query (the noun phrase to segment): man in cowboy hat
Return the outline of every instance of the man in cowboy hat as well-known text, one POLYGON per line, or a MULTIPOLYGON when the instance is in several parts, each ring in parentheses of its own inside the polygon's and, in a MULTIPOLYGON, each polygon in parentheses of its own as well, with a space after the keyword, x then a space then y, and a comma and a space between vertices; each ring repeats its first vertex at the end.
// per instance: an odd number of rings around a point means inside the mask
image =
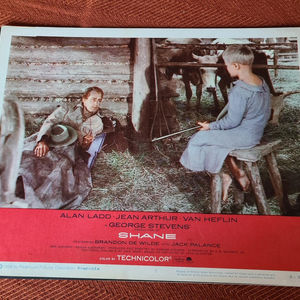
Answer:
POLYGON ((38 133, 36 140, 37 144, 34 150, 35 155, 38 157, 42 157, 46 155, 50 148, 50 146, 62 146, 70 144, 70 140, 68 139, 58 145, 52 141, 54 134, 52 131, 53 127, 57 124, 66 125, 70 134, 73 133, 72 128, 76 130, 80 146, 90 154, 90 157, 88 162, 88 166, 91 167, 96 155, 100 150, 104 142, 105 134, 100 135, 103 131, 103 126, 102 117, 100 113, 100 106, 104 94, 101 88, 97 87, 92 87, 87 89, 85 93, 83 94, 81 103, 73 107, 67 107, 63 106, 59 107, 46 119, 38 133))
POLYGON ((22 183, 24 198, 29 207, 34 208, 72 209, 78 207, 87 196, 92 187, 92 182, 90 169, 97 154, 101 149, 105 136, 105 130, 100 112, 100 104, 103 98, 103 90, 97 87, 93 87, 86 90, 81 99, 81 103, 72 107, 64 106, 59 107, 45 120, 38 133, 30 136, 26 139, 24 144, 22 160, 19 173, 22 183), (81 153, 90 154, 87 164, 85 157, 89 155, 82 156, 81 153))

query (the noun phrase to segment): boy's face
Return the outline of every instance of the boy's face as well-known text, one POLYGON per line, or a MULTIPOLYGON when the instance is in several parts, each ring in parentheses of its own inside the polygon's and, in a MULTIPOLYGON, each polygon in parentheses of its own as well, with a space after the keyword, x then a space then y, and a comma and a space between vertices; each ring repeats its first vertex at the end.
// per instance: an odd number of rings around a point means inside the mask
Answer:
POLYGON ((235 77, 238 76, 239 64, 237 63, 231 63, 225 62, 226 68, 227 66, 227 71, 228 71, 231 77, 235 77))
POLYGON ((88 111, 92 113, 96 113, 99 110, 100 104, 102 100, 102 95, 96 91, 91 91, 88 97, 83 97, 82 100, 83 105, 88 111))

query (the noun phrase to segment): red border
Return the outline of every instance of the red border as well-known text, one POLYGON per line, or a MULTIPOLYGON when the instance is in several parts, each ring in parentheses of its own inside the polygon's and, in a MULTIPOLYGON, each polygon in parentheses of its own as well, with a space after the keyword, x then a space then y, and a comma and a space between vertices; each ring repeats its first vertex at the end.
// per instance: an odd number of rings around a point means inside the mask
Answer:
POLYGON ((183 213, 96 211, 17 209, 0 209, 1 238, 0 251, 0 261, 71 263, 147 265, 187 267, 250 269, 294 271, 300 271, 300 218, 294 217, 262 216, 250 215, 224 215, 183 213), (128 238, 119 238, 119 232, 128 232, 128 238), (134 235, 129 239, 129 234, 134 235), (124 220, 118 217, 123 216, 124 220))

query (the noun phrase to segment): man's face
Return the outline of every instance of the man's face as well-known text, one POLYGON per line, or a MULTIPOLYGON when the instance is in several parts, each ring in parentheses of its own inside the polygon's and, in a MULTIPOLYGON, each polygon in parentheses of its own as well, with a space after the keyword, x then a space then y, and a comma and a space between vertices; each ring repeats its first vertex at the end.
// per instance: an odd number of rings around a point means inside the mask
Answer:
POLYGON ((102 95, 96 91, 91 91, 88 97, 87 98, 83 97, 82 99, 83 105, 85 108, 87 110, 92 113, 96 113, 99 109, 100 104, 102 100, 102 95))

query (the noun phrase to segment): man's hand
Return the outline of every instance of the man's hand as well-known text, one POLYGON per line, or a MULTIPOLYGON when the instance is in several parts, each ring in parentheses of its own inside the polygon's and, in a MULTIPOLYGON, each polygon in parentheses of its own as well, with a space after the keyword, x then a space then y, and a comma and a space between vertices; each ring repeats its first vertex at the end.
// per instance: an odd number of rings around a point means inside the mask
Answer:
POLYGON ((203 131, 210 130, 209 126, 209 122, 205 121, 206 122, 202 122, 198 121, 197 124, 202 126, 199 130, 199 131, 203 131))
POLYGON ((93 141, 94 139, 94 138, 91 132, 88 133, 88 134, 83 137, 82 144, 82 148, 84 149, 88 149, 93 141))
POLYGON ((44 157, 47 153, 49 150, 49 146, 43 141, 39 141, 37 145, 34 150, 34 154, 38 157, 44 157))

